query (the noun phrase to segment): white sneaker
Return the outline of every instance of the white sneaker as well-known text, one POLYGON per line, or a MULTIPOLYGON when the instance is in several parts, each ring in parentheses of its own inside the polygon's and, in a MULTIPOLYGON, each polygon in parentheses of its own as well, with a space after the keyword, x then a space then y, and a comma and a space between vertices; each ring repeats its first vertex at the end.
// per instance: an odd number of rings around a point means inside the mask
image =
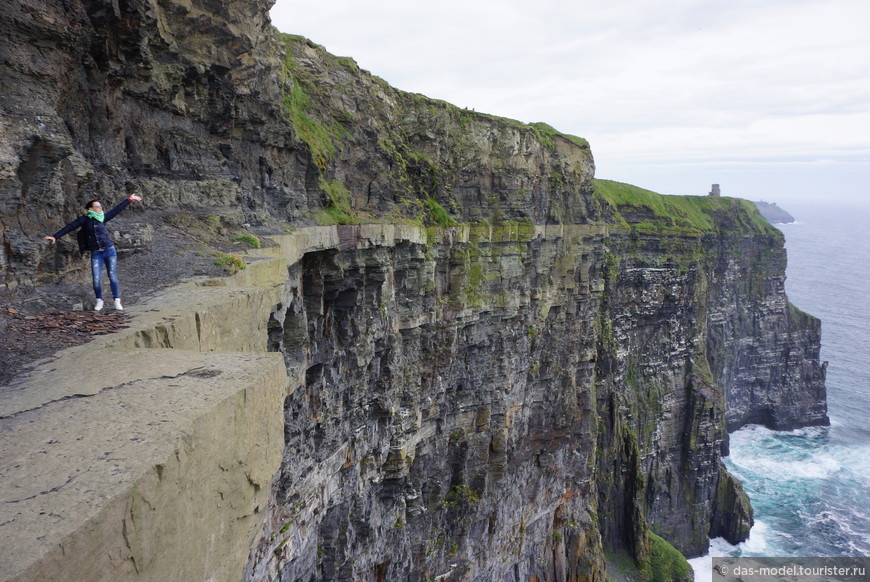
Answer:
POLYGON ((94 311, 98 312, 102 310, 104 303, 102 299, 97 299, 94 307, 94 311))
POLYGON ((114 309, 117 311, 123 311, 123 308, 121 302, 119 298, 115 298, 114 301, 114 309))

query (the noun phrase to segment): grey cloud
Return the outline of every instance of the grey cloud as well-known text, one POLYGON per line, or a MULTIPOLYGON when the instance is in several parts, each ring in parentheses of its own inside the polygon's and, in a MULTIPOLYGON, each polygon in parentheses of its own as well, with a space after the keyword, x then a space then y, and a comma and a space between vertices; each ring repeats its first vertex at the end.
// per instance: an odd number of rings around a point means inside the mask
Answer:
MULTIPOLYGON (((870 37, 863 29, 870 20, 870 4, 862 0, 713 0, 624 0, 566 3, 560 0, 459 2, 446 0, 437 3, 374 1, 304 4, 295 0, 278 0, 271 15, 278 29, 307 36, 336 54, 354 57, 360 65, 399 88, 450 101, 458 105, 526 121, 546 121, 560 130, 590 138, 600 169, 615 168, 635 177, 669 165, 675 177, 690 163, 729 164, 732 175, 746 172, 753 159, 764 158, 763 167, 772 172, 802 164, 807 173, 818 168, 813 160, 827 159, 853 169, 859 164, 850 152, 870 149, 870 134, 857 128, 867 126, 870 114, 870 37)), ((761 180, 757 164, 748 175, 761 180)), ((845 180, 858 174, 844 171, 845 180)))

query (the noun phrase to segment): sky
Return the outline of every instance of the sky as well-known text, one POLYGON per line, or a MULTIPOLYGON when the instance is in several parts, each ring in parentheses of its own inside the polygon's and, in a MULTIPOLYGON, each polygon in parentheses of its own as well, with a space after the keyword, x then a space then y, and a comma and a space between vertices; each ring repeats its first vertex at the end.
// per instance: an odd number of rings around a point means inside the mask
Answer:
POLYGON ((478 111, 528 122, 544 121, 562 132, 588 138, 596 163, 596 177, 627 182, 665 194, 707 194, 713 183, 721 184, 722 194, 781 204, 819 200, 870 204, 870 0, 463 0, 320 0, 277 0, 271 11, 272 22, 280 31, 305 36, 338 56, 351 56, 361 67, 398 88, 478 111))

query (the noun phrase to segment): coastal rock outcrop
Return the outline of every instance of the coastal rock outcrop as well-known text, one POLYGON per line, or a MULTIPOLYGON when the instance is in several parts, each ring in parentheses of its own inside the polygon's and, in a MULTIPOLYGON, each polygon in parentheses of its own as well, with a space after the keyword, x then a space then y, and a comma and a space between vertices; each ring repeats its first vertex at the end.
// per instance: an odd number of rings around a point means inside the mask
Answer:
POLYGON ((769 221, 774 224, 781 223, 791 223, 795 222, 795 218, 788 212, 775 203, 770 203, 763 201, 756 201, 755 203, 758 208, 760 213, 769 221))
MULTIPOLYGON (((322 580, 605 580, 608 553, 627 553, 642 572, 663 553, 701 554, 711 535, 744 540, 753 519, 748 500, 720 461, 728 448, 728 431, 752 422, 778 429, 826 423, 824 368, 819 361, 820 323, 789 304, 784 292, 784 238, 748 202, 722 197, 668 197, 595 177, 590 144, 540 123, 524 124, 402 92, 304 38, 280 35, 268 25, 269 1, 23 0, 0 8, 4 92, 0 178, 0 268, 4 293, 24 293, 42 280, 82 268, 71 249, 40 246, 37 236, 94 196, 113 198, 134 187, 159 208, 184 211, 224 209, 273 234, 269 269, 251 266, 232 292, 200 285, 184 292, 217 302, 204 308, 188 297, 187 310, 124 335, 116 349, 266 352, 284 361, 282 462, 266 485, 261 466, 244 487, 244 537, 253 540, 246 563, 223 564, 215 579, 263 581, 322 580), (220 322, 223 310, 233 312, 232 329, 220 322)), ((123 579, 151 579, 162 571, 155 561, 118 570, 123 579)), ((164 546, 184 530, 155 529, 164 546)), ((240 396, 228 414, 241 419, 246 404, 240 396)), ((227 439, 250 438, 232 423, 227 439)), ((668 579, 686 579, 689 574, 677 567, 668 579)))

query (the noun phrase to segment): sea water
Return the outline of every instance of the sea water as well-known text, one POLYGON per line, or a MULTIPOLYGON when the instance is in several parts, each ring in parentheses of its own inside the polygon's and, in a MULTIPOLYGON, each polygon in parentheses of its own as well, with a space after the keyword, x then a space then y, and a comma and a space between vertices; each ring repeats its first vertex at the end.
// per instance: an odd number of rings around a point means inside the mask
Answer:
POLYGON ((792 304, 822 320, 822 360, 829 362, 826 381, 831 427, 815 427, 783 432, 772 431, 753 424, 731 434, 730 456, 724 459, 726 466, 742 482, 754 508, 755 522, 747 542, 734 546, 721 539, 712 539, 708 556, 691 560, 697 582, 711 581, 711 556, 758 556, 781 557, 808 556, 870 556, 870 354, 870 207, 841 207, 820 205, 816 207, 787 207, 797 222, 777 226, 785 234, 788 257, 786 291, 792 304))

